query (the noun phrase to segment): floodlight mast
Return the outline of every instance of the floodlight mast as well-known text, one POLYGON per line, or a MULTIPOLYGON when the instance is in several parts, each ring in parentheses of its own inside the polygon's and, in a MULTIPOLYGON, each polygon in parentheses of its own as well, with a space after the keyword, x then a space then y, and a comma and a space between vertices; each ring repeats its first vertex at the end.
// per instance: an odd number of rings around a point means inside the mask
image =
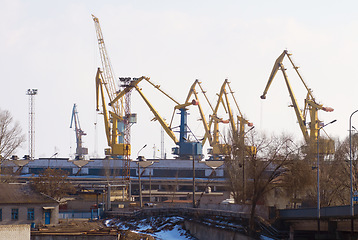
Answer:
POLYGON ((38 91, 38 89, 28 89, 26 93, 26 95, 29 95, 29 155, 31 160, 34 160, 35 154, 35 105, 34 96, 37 95, 38 91))

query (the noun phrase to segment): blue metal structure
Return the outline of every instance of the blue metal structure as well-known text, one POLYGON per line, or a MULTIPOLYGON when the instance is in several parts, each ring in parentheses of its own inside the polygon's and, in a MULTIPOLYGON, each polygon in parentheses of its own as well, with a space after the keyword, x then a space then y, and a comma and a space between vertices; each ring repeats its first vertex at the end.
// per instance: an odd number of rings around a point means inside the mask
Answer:
POLYGON ((181 118, 180 125, 180 129, 179 133, 180 135, 179 142, 175 143, 179 146, 177 147, 172 148, 172 154, 179 156, 179 158, 188 158, 193 157, 196 159, 201 159, 203 158, 202 149, 202 143, 198 141, 194 142, 190 142, 188 139, 188 134, 187 117, 188 113, 186 108, 181 108, 180 111, 181 118))

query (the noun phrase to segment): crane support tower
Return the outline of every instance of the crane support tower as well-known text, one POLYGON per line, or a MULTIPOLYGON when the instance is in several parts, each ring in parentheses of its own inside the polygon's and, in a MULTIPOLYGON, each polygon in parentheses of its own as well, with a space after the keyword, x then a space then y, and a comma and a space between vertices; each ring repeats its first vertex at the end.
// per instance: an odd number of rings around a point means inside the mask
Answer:
POLYGON ((72 110, 72 114, 70 128, 74 125, 76 136, 76 159, 82 159, 84 155, 88 154, 88 149, 83 147, 82 146, 82 136, 88 135, 81 129, 81 128, 76 104, 75 103, 72 110))
POLYGON ((38 91, 38 89, 28 89, 26 93, 29 97, 29 152, 30 160, 34 160, 35 154, 35 103, 34 96, 37 95, 38 91))
MULTIPOLYGON (((307 85, 301 76, 297 66, 294 63, 291 57, 292 54, 288 53, 285 49, 282 54, 279 56, 275 62, 263 94, 261 95, 261 99, 266 99, 266 95, 278 70, 282 71, 285 81, 291 100, 300 128, 305 140, 309 152, 313 153, 317 153, 317 144, 318 132, 322 123, 318 118, 318 111, 321 110, 328 112, 332 112, 334 109, 330 107, 325 107, 321 104, 317 103, 313 95, 312 91, 307 85), (282 62, 285 56, 288 58, 302 83, 307 91, 306 97, 304 101, 303 113, 300 109, 287 75, 286 70, 282 62), (309 113, 310 121, 307 121, 307 113, 309 113)), ((328 137, 328 139, 320 138, 319 141, 320 141, 319 145, 320 147, 319 152, 322 154, 332 154, 335 152, 334 145, 334 141, 328 137)))

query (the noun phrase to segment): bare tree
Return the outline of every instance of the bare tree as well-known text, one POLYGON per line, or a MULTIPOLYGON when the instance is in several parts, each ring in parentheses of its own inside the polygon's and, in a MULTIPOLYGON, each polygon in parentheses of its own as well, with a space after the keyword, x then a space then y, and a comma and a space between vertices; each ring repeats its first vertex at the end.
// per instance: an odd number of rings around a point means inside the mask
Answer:
MULTIPOLYGON (((320 202, 322 207, 327 206, 348 205, 350 202, 350 154, 349 138, 347 138, 341 142, 336 139, 336 150, 334 156, 326 156, 322 154, 320 156, 320 202)), ((358 176, 357 173, 358 142, 358 136, 354 135, 352 138, 352 163, 353 169, 352 173, 353 181, 353 191, 358 190, 357 182, 356 180, 358 176)), ((307 190, 305 200, 308 206, 315 206, 317 203, 317 180, 315 176, 310 189, 307 190)), ((317 168, 314 167, 314 171, 311 172, 317 173, 317 168)), ((315 162, 317 159, 317 154, 313 158, 315 162)), ((313 161, 311 166, 317 166, 313 161)))
POLYGON ((21 127, 18 122, 14 122, 13 118, 8 110, 0 110, 0 176, 5 173, 6 177, 0 177, 2 181, 9 181, 9 177, 11 178, 12 171, 6 170, 8 171, 3 171, 2 166, 5 161, 12 155, 16 152, 16 151, 25 141, 25 137, 22 133, 21 127))
POLYGON ((68 175, 65 171, 58 169, 54 169, 48 168, 41 173, 40 173, 38 177, 34 177, 31 181, 31 185, 34 189, 51 197, 55 199, 56 200, 60 200, 65 196, 70 193, 74 193, 75 189, 72 183, 67 179, 68 175))
POLYGON ((246 195, 244 202, 249 199, 251 203, 250 222, 250 229, 254 229, 254 223, 256 207, 259 201, 265 201, 265 195, 272 190, 281 186, 282 182, 282 178, 287 171, 287 167, 293 158, 297 148, 289 136, 283 135, 279 137, 268 137, 264 135, 258 136, 260 135, 256 132, 251 131, 249 145, 256 147, 256 154, 252 154, 247 146, 237 139, 233 139, 233 153, 230 159, 226 160, 226 167, 230 189, 233 193, 236 203, 240 197, 240 193, 246 195), (237 174, 242 172, 242 166, 245 166, 244 175, 237 174), (241 183, 245 180, 245 184, 241 183))
POLYGON ((314 170, 313 172, 311 161, 309 161, 298 153, 287 165, 285 174, 283 175, 282 188, 285 193, 290 200, 291 204, 291 207, 296 208, 298 203, 302 203, 307 198, 307 193, 314 192, 315 187, 314 183, 316 179, 314 170))
MULTIPOLYGON (((336 149, 333 160, 325 161, 323 162, 321 170, 321 174, 320 185, 322 190, 320 194, 321 198, 321 202, 322 206, 326 206, 345 205, 350 203, 350 149, 349 138, 347 138, 341 142, 335 141, 337 142, 336 149)), ((351 140, 352 160, 352 167, 353 189, 355 192, 358 188, 357 183, 357 171, 358 145, 358 135, 353 135, 351 140)))
POLYGON ((0 164, 4 160, 2 159, 6 159, 10 157, 25 141, 25 136, 22 132, 21 128, 18 122, 14 122, 13 118, 8 110, 1 110, 0 108, 0 155, 2 156, 0 164))

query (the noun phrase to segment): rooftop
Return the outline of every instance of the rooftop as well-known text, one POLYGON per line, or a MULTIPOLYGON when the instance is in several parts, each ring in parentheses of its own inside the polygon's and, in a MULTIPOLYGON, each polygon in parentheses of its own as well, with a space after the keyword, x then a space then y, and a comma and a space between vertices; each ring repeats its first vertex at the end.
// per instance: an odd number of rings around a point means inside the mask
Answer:
POLYGON ((0 183, 0 204, 35 204, 42 203, 40 204, 47 203, 58 203, 58 202, 50 197, 40 193, 34 190, 27 184, 4 183, 0 183))

